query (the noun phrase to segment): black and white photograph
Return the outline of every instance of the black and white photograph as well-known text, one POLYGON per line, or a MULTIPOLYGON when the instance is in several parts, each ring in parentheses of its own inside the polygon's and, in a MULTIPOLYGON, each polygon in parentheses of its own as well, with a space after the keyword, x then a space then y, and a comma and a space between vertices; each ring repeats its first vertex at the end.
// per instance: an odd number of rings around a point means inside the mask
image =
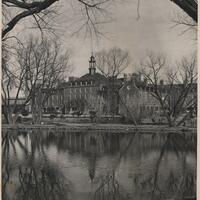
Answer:
POLYGON ((1 83, 1 200, 197 200, 197 96, 198 85, 197 78, 198 9, 198 0, 2 0, 1 83))

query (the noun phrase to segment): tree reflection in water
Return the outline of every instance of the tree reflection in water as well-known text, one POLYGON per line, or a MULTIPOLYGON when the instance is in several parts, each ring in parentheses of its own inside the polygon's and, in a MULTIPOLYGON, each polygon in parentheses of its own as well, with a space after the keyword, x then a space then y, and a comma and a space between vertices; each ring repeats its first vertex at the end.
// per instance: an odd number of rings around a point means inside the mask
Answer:
POLYGON ((115 177, 115 173, 113 170, 112 174, 109 174, 103 177, 101 177, 101 182, 99 186, 95 191, 92 198, 94 200, 126 200, 130 199, 130 198, 125 189, 119 183, 115 177))
MULTIPOLYGON (((151 174, 147 174, 147 177, 143 174, 139 174, 134 176, 133 181, 135 185, 135 190, 140 192, 149 194, 147 199, 154 200, 176 199, 178 200, 189 199, 191 200, 196 199, 196 175, 189 170, 186 161, 186 152, 189 150, 196 152, 196 139, 191 146, 185 136, 185 134, 170 133, 166 135, 166 139, 160 148, 160 152, 158 157, 154 163, 154 169, 151 174), (169 150, 174 153, 175 153, 178 158, 180 158, 182 169, 182 171, 177 174, 171 170, 165 181, 164 181, 162 173, 160 169, 166 153, 169 150)), ((115 177, 115 173, 120 163, 122 157, 124 157, 131 147, 136 146, 138 141, 135 140, 135 137, 143 137, 138 133, 134 133, 130 138, 128 143, 120 153, 116 162, 112 174, 108 174, 100 179, 101 182, 95 191, 92 200, 106 200, 131 199, 127 193, 119 183, 115 177)), ((157 134, 153 134, 152 136, 155 137, 161 133, 157 134)))
POLYGON ((32 166, 24 168, 23 169, 20 165, 18 175, 20 183, 20 184, 16 191, 15 196, 16 199, 29 200, 58 200, 62 199, 65 200, 69 198, 70 187, 69 182, 67 185, 66 181, 60 172, 55 168, 51 166, 44 166, 38 169, 38 168, 32 166))
MULTIPOLYGON (((139 176, 134 176, 134 182, 138 190, 142 190, 143 192, 147 192, 151 194, 151 200, 172 199, 182 200, 183 199, 196 199, 196 174, 191 172, 188 168, 186 161, 186 153, 190 148, 189 144, 187 139, 186 139, 184 134, 169 133, 164 144, 163 144, 158 157, 154 165, 154 169, 151 175, 146 177, 147 178, 142 177, 142 181, 139 180, 139 176), (165 159, 165 154, 168 150, 173 151, 180 160, 182 169, 182 172, 177 173, 171 170, 165 181, 163 178, 163 171, 161 172, 162 163, 165 159)), ((193 146, 192 152, 194 150, 196 145, 194 143, 193 146)), ((166 168, 164 172, 168 173, 166 168)))
MULTIPOLYGON (((195 167, 191 169, 190 157, 193 156, 196 162, 196 136, 189 134, 165 133, 140 134, 140 133, 129 134, 93 133, 78 133, 50 132, 41 132, 23 133, 13 132, 3 132, 2 145, 3 163, 2 168, 3 172, 2 176, 3 180, 3 199, 42 200, 50 199, 54 200, 61 199, 69 199, 73 197, 72 193, 77 191, 72 191, 73 184, 64 177, 59 167, 59 163, 54 164, 48 159, 47 150, 52 145, 56 146, 58 153, 64 153, 68 152, 72 157, 77 158, 76 152, 87 162, 87 172, 92 185, 91 191, 87 199, 95 200, 142 199, 140 200, 172 199, 176 200, 187 199, 195 199, 196 193, 196 172, 195 167), (130 169, 132 185, 132 193, 121 181, 119 175, 121 165, 125 160, 134 159, 134 162, 131 162, 130 169), (98 162, 105 156, 111 169, 99 172, 98 162), (13 163, 11 153, 16 158, 19 153, 19 148, 24 160, 20 163, 13 163), (14 194, 11 198, 9 191, 11 181, 15 182, 15 187, 14 194), (10 180, 14 175, 18 181, 10 180), (24 135, 24 141, 21 136, 24 135)), ((122 168, 123 177, 127 176, 128 172, 122 168)))
POLYGON ((44 148, 38 144, 40 143, 32 142, 31 148, 31 152, 28 152, 27 146, 22 143, 19 137, 21 133, 10 132, 6 132, 3 136, 2 143, 2 151, 3 157, 2 174, 3 180, 2 195, 4 200, 59 200, 61 199, 66 200, 70 198, 71 192, 71 184, 63 175, 56 166, 51 163, 48 159, 45 153, 44 148), (17 164, 16 168, 10 160, 10 151, 12 146, 14 153, 15 151, 15 156, 17 155, 15 146, 13 141, 17 141, 16 142, 24 154, 25 158, 22 164, 17 164), (41 161, 39 158, 35 161, 35 155, 36 149, 39 153, 41 157, 41 154, 43 158, 41 161), (10 180, 11 175, 16 174, 18 180, 10 180), (11 192, 13 194, 8 194, 11 192))

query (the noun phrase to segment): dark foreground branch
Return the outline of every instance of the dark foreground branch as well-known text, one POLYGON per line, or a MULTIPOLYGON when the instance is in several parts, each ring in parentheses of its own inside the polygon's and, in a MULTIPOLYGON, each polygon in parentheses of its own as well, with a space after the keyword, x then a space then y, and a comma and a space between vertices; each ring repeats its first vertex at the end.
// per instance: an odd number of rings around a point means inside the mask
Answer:
POLYGON ((36 2, 30 3, 20 2, 16 0, 4 0, 3 3, 3 4, 7 4, 9 3, 13 5, 22 9, 28 9, 18 14, 7 23, 6 28, 3 29, 2 33, 2 37, 3 39, 5 35, 14 28, 17 23, 24 18, 41 12, 42 11, 46 9, 59 0, 45 0, 41 2, 36 2))

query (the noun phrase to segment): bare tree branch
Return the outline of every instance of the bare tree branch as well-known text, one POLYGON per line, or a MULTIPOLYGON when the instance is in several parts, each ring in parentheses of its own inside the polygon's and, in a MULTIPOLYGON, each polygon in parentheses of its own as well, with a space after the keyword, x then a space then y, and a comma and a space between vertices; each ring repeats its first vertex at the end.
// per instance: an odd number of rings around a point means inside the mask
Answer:
POLYGON ((108 51, 104 50, 101 51, 96 53, 95 57, 96 59, 96 65, 97 67, 104 76, 109 77, 116 77, 122 73, 128 66, 130 62, 130 57, 128 51, 123 50, 119 48, 114 47, 108 51))
POLYGON ((198 1, 194 0, 170 0, 173 2, 177 5, 185 12, 196 22, 198 21, 197 11, 198 7, 198 1))
MULTIPOLYGON (((71 55, 69 50, 61 51, 60 43, 59 45, 57 42, 51 42, 47 40, 43 40, 40 42, 34 38, 30 38, 27 44, 16 48, 17 60, 17 64, 15 68, 9 70, 5 70, 4 74, 8 74, 6 75, 3 81, 4 95, 4 99, 10 98, 11 82, 11 78, 13 78, 13 87, 17 88, 14 104, 12 105, 13 109, 8 111, 7 110, 7 115, 12 115, 17 105, 16 105, 19 98, 19 93, 24 92, 26 97, 24 105, 32 104, 32 109, 33 115, 37 118, 36 114, 40 114, 42 108, 53 90, 54 86, 55 88, 59 82, 64 80, 70 71, 71 66, 70 59, 71 55), (8 81, 5 80, 8 79, 8 81)), ((9 104, 7 107, 9 108, 9 104)))
MULTIPOLYGON (((197 101, 196 88, 197 75, 196 68, 196 58, 193 56, 191 60, 184 58, 178 65, 177 70, 168 70, 167 74, 164 67, 166 67, 165 63, 165 59, 163 56, 159 56, 151 53, 148 57, 142 64, 143 67, 140 72, 144 76, 148 83, 148 87, 152 88, 150 94, 156 99, 157 99, 164 114, 167 119, 170 126, 180 125, 180 119, 177 124, 177 119, 184 115, 188 115, 187 113, 189 109, 196 110, 195 106, 197 101), (160 79, 165 79, 166 83, 165 85, 160 84, 160 79)), ((181 122, 185 122, 182 119, 181 122)))

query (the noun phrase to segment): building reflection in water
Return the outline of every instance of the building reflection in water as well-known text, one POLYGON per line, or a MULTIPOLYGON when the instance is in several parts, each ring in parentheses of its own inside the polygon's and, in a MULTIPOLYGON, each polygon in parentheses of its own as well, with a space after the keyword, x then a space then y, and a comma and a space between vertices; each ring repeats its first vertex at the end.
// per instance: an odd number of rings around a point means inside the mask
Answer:
POLYGON ((3 161, 2 165, 3 199, 25 199, 81 199, 107 200, 114 199, 174 199, 195 198, 196 194, 196 136, 191 134, 179 134, 175 133, 171 134, 166 133, 160 134, 155 133, 149 134, 116 134, 95 132, 79 133, 53 132, 44 131, 20 132, 11 131, 2 133, 2 151, 3 161))
POLYGON ((97 139, 95 137, 91 136, 90 139, 90 149, 89 147, 90 151, 88 157, 89 157, 88 168, 89 176, 91 181, 93 181, 93 180, 95 176, 96 161, 97 151, 97 139))

